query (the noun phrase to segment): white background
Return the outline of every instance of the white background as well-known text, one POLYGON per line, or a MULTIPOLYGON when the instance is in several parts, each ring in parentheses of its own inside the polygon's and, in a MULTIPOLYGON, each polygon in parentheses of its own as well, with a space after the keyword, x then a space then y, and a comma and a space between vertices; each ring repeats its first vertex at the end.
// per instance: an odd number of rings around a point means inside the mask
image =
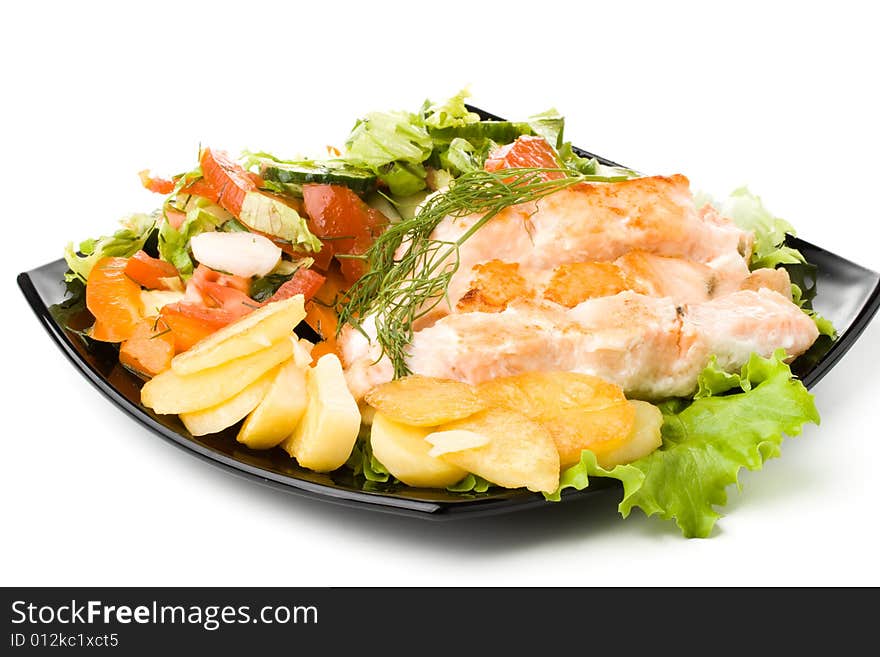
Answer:
POLYGON ((876 481, 880 460, 878 364, 880 320, 871 325, 841 363, 814 389, 824 422, 785 444, 783 456, 758 473, 745 473, 711 540, 683 540, 673 525, 637 514, 622 522, 610 497, 491 519, 435 524, 346 509, 277 492, 234 477, 167 444, 116 410, 70 366, 35 320, 13 282, 14 275, 59 257, 65 242, 108 232, 125 212, 153 209, 158 199, 141 189, 135 172, 147 167, 168 174, 191 167, 200 142, 235 152, 244 146, 288 155, 343 140, 357 115, 375 109, 418 107, 424 97, 445 97, 469 82, 475 104, 515 119, 555 106, 567 116, 568 137, 577 144, 650 173, 684 172, 697 187, 722 194, 745 182, 807 239, 879 271, 877 181, 878 126, 876 18, 865 9, 872 3, 729 3, 571 3, 428 3, 297 3, 15 3, 5 8, 0 37, 0 182, 2 186, 3 396, 0 583, 8 585, 375 585, 880 584, 876 481))

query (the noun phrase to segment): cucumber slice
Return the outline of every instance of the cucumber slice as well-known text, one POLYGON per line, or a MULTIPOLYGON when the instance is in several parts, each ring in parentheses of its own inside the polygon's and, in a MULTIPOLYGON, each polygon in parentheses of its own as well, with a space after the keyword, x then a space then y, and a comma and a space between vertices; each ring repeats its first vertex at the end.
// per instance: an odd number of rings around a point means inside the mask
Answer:
POLYGON ((450 144, 454 138, 465 139, 474 146, 478 148, 489 140, 498 144, 505 144, 515 141, 520 135, 535 135, 535 130, 526 122, 494 121, 482 121, 461 126, 429 130, 430 135, 436 144, 450 144))
POLYGON ((302 196, 302 185, 310 183, 342 185, 348 187, 358 194, 363 195, 375 190, 377 178, 372 172, 365 170, 343 165, 338 167, 306 162, 300 163, 264 162, 261 166, 261 175, 266 179, 279 184, 289 193, 302 196))

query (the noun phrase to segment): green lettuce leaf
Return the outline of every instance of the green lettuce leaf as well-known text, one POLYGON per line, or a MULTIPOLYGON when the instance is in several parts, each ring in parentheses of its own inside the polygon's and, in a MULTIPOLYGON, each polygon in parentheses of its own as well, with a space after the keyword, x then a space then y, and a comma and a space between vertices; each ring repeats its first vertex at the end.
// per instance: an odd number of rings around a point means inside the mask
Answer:
POLYGON ((139 214, 133 214, 121 220, 122 228, 112 235, 83 241, 77 249, 69 242, 63 254, 70 270, 65 275, 65 281, 69 282, 76 279, 86 282, 89 274, 97 261, 105 257, 129 257, 143 248, 155 226, 156 220, 155 215, 139 214))
POLYGON ((492 484, 486 480, 474 474, 469 474, 459 482, 447 487, 447 490, 451 492, 465 493, 469 492, 478 493, 484 493, 488 491, 492 484))
POLYGON ((288 206, 277 199, 258 192, 248 192, 245 196, 239 217, 240 221, 252 229, 259 232, 282 239, 308 252, 319 252, 322 246, 320 240, 310 231, 304 218, 300 216, 296 210, 288 206))
POLYGON ((589 476, 616 478, 622 482, 624 489, 624 500, 632 494, 643 484, 645 474, 633 465, 617 465, 609 471, 598 465, 595 454, 589 450, 582 450, 580 462, 566 469, 561 475, 559 488, 554 493, 544 493, 545 498, 549 501, 559 501, 563 490, 570 488, 581 490, 589 486, 589 476))
POLYGON ((769 359, 754 354, 738 375, 720 376, 716 364, 712 363, 701 376, 701 397, 688 405, 684 402, 661 406, 664 415, 662 447, 648 456, 607 472, 595 464, 595 457, 585 451, 580 462, 563 473, 559 492, 568 487, 580 489, 588 485, 588 475, 618 478, 624 483, 624 497, 618 507, 624 518, 636 507, 649 516, 656 514, 665 519, 673 519, 686 537, 707 537, 720 515, 715 507, 727 504, 726 487, 738 482, 738 472, 743 467, 757 471, 768 458, 778 456, 783 435, 798 436, 806 422, 820 422, 813 398, 800 381, 793 378, 783 350, 779 350, 769 359))
POLYGON ((187 213, 187 217, 179 229, 175 229, 168 221, 163 221, 159 228, 158 249, 160 258, 174 265, 178 270, 183 278, 187 278, 193 273, 194 265, 190 252, 189 246, 191 238, 203 232, 213 231, 216 227, 212 215, 195 209, 187 213))
POLYGON ((454 138, 447 149, 440 154, 440 161, 441 167, 452 172, 455 176, 468 172, 478 170, 482 168, 482 163, 478 163, 474 155, 476 150, 474 146, 466 140, 461 138, 454 138))
POLYGON ((755 240, 749 264, 750 269, 773 268, 781 264, 790 264, 807 262, 799 251, 784 245, 786 234, 794 236, 796 231, 788 222, 771 214, 766 208, 759 197, 751 193, 745 186, 734 191, 719 209, 721 214, 734 220, 741 229, 754 231, 755 240))
POLYGON ((373 112, 357 122, 346 142, 345 161, 376 170, 381 167, 398 161, 419 164, 429 157, 433 148, 433 142, 418 114, 400 111, 391 112, 373 112))
POLYGON ((464 100, 472 95, 466 87, 456 95, 441 103, 432 103, 426 100, 422 110, 425 127, 436 129, 442 129, 452 127, 459 127, 480 121, 479 115, 468 110, 464 100))

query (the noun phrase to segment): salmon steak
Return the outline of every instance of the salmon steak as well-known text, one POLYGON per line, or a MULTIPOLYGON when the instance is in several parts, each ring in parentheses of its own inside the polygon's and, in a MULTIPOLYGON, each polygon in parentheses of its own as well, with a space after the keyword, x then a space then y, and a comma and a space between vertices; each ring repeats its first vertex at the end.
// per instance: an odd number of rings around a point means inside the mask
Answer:
MULTIPOLYGON (((693 394, 698 376, 713 355, 728 372, 738 370, 754 352, 766 357, 783 347, 791 359, 806 351, 819 336, 814 322, 792 301, 790 280, 785 269, 748 269, 754 236, 709 206, 697 208, 685 175, 638 177, 620 182, 582 183, 552 193, 537 201, 507 207, 473 233, 459 248, 458 265, 442 302, 418 320, 407 353, 407 367, 414 373, 476 384, 496 377, 534 371, 568 371, 594 375, 620 385, 628 396, 652 400, 693 394)), ((346 325, 338 342, 349 387, 358 399, 375 386, 393 379, 393 367, 375 340, 375 327, 367 316, 358 330, 346 325)), ((481 219, 480 215, 443 218, 430 238, 453 243, 481 219)))

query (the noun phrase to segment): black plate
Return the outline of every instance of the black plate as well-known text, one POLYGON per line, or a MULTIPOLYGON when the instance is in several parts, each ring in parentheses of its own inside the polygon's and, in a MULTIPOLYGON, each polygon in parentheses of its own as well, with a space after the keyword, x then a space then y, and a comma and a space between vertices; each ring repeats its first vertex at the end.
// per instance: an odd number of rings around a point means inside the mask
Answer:
MULTIPOLYGON (((100 343, 87 344, 78 334, 68 329, 49 308, 65 299, 63 276, 67 266, 62 259, 18 275, 18 284, 42 324, 59 347, 84 376, 115 404, 144 426, 178 446, 234 473, 283 490, 350 506, 433 519, 469 517, 524 509, 545 503, 542 496, 522 490, 494 490, 481 494, 462 494, 364 482, 344 469, 328 474, 315 473, 299 467, 283 450, 255 451, 236 443, 234 430, 207 437, 192 437, 175 416, 156 415, 140 404, 140 380, 119 365, 117 349, 100 343)), ((815 308, 832 322, 840 333, 837 341, 820 338, 812 348, 793 363, 792 368, 808 387, 815 385, 855 342, 880 306, 880 275, 805 241, 792 238, 791 245, 800 250, 809 262, 817 266, 815 308)), ((566 491, 562 501, 573 500, 617 484, 615 480, 598 478, 584 491, 566 491)), ((498 118, 481 111, 483 118, 498 118)), ((606 164, 615 164, 604 158, 596 158, 606 164)), ((593 156, 583 150, 581 156, 593 156)))

